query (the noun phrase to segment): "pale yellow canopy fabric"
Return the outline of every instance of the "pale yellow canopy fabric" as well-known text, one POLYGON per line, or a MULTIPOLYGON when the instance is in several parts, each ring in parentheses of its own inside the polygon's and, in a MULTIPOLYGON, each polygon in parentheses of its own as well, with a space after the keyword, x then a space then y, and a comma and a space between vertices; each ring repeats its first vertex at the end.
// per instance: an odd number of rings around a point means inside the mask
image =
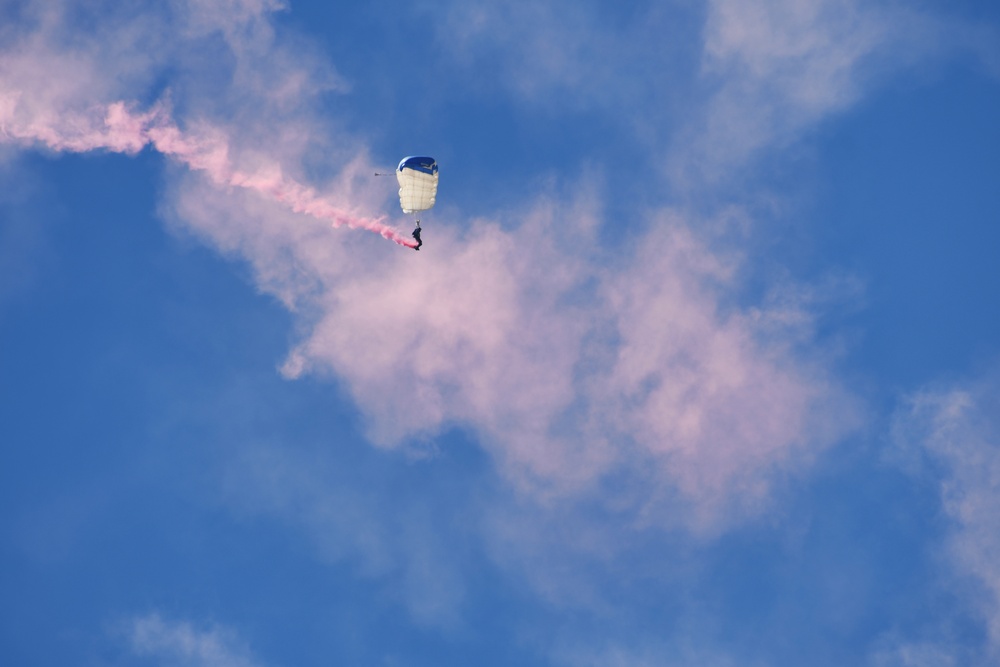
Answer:
POLYGON ((401 207, 404 213, 415 213, 431 209, 435 205, 438 182, 438 167, 436 161, 429 157, 407 157, 400 162, 396 171, 397 179, 400 185, 399 194, 401 207))

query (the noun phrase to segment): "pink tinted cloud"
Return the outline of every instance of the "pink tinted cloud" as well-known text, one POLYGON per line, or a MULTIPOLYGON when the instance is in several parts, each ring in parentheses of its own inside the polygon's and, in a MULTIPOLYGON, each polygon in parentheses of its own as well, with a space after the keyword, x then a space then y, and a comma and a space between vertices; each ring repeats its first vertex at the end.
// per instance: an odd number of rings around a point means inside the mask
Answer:
POLYGON ((636 502, 654 523, 671 496, 701 509, 688 519, 708 526, 721 520, 736 497, 749 509, 764 506, 774 473, 795 468, 857 423, 855 407, 825 370, 821 354, 812 360, 794 350, 809 313, 789 318, 787 303, 775 318, 764 308, 722 308, 734 287, 741 258, 717 252, 679 214, 664 214, 632 255, 612 268, 595 263, 585 254, 600 218, 592 202, 563 203, 541 200, 519 212, 520 226, 508 230, 487 219, 465 223, 439 214, 427 226, 425 252, 396 256, 365 245, 346 250, 301 234, 254 200, 222 201, 216 191, 191 183, 183 189, 176 215, 222 248, 237 248, 252 260, 265 289, 279 295, 307 317, 310 325, 282 368, 290 378, 307 372, 330 373, 342 380, 367 418, 369 435, 377 445, 392 447, 434 438, 450 427, 472 429, 515 486, 539 497, 591 492, 609 474, 636 474, 636 502), (785 332, 774 326, 779 319, 796 323, 785 332))
POLYGON ((764 333, 761 325, 768 317, 765 311, 722 309, 726 293, 735 287, 734 275, 740 257, 714 253, 680 220, 674 219, 649 237, 630 269, 607 281, 608 302, 620 338, 615 361, 600 385, 603 395, 598 403, 614 407, 608 419, 671 479, 685 496, 699 498, 701 507, 710 514, 735 495, 747 504, 767 499, 769 469, 782 467, 824 443, 831 442, 858 423, 853 402, 831 381, 819 363, 792 354, 789 344, 796 331, 764 333), (833 415, 842 421, 838 427, 826 419, 833 415))
POLYGON ((224 133, 213 128, 203 128, 197 132, 183 131, 175 124, 164 107, 160 106, 146 112, 134 112, 123 102, 115 102, 74 118, 68 125, 58 126, 44 118, 32 117, 23 120, 18 107, 19 90, 2 94, 0 125, 4 139, 25 143, 38 142, 55 151, 84 152, 99 150, 133 154, 148 146, 196 171, 204 172, 216 186, 244 188, 287 206, 291 211, 329 222, 335 227, 343 226, 371 231, 406 247, 415 247, 414 241, 380 219, 350 215, 314 190, 284 175, 280 164, 273 162, 259 166, 252 172, 242 171, 231 163, 229 143, 224 133))
POLYGON ((74 152, 100 149, 132 154, 148 146, 208 177, 209 189, 184 180, 175 211, 203 237, 244 254, 254 263, 264 287, 309 315, 308 333, 287 360, 283 372, 292 377, 307 371, 327 371, 343 378, 368 421, 373 442, 390 447, 412 438, 431 438, 450 426, 472 427, 514 483, 534 493, 574 494, 623 469, 656 471, 646 504, 658 505, 657 495, 670 487, 703 513, 691 515, 697 523, 713 524, 735 497, 751 507, 766 501, 773 471, 798 463, 799 455, 830 443, 840 432, 818 406, 825 405, 849 426, 851 408, 817 365, 796 357, 783 339, 756 327, 759 312, 721 311, 736 259, 718 255, 677 216, 663 216, 623 268, 608 271, 579 253, 600 223, 587 201, 574 204, 543 202, 522 210, 520 226, 510 232, 485 219, 467 227, 439 224, 429 231, 435 242, 414 259, 318 249, 316 235, 301 231, 280 209, 378 233, 406 246, 411 241, 380 220, 353 216, 284 174, 278 164, 264 160, 253 171, 236 169, 230 157, 230 138, 210 126, 182 132, 161 106, 140 114, 119 101, 73 119, 66 128, 20 117, 18 104, 7 104, 3 123, 7 138, 74 152), (245 190, 251 197, 231 197, 230 189, 245 190))
MULTIPOLYGON (((722 520, 733 499, 749 499, 748 508, 762 504, 774 473, 798 467, 807 453, 824 447, 853 422, 850 408, 817 360, 788 345, 787 332, 761 328, 761 308, 728 308, 737 260, 691 230, 703 221, 695 215, 634 213, 654 231, 614 257, 602 255, 594 242, 596 228, 617 222, 604 216, 594 198, 529 197, 508 215, 507 225, 439 208, 421 253, 391 253, 354 235, 331 236, 318 226, 300 224, 303 215, 376 232, 406 246, 410 241, 380 219, 355 215, 290 176, 310 142, 297 115, 273 131, 294 140, 273 149, 284 152, 280 161, 259 145, 255 133, 276 116, 275 107, 238 108, 239 123, 180 122, 163 105, 143 111, 122 102, 104 104, 75 88, 70 95, 40 95, 26 74, 0 95, 0 118, 7 141, 69 151, 102 150, 131 154, 150 147, 199 174, 171 181, 165 213, 216 247, 245 257, 254 267, 259 284, 298 313, 301 338, 282 369, 290 378, 307 372, 328 373, 341 380, 367 419, 372 441, 387 447, 430 441, 452 426, 468 430, 492 454, 509 481, 535 498, 598 493, 603 480, 618 475, 633 480, 629 502, 653 522, 664 521, 669 497, 701 509, 684 520, 708 524, 722 520)), ((341 201, 376 201, 375 185, 356 185, 365 158, 360 154, 329 187, 341 201)), ((244 71, 273 45, 265 25, 244 42, 241 31, 223 29, 244 71)), ((232 85, 256 92, 260 82, 237 77, 232 85)), ((243 7, 265 11, 268 3, 243 3, 243 7)), ((39 47, 36 59, 56 58, 39 47)), ((87 75, 100 78, 101 67, 94 65, 87 75)), ((23 74, 30 62, 11 66, 23 74)), ((309 75, 291 68, 287 76, 309 75)))

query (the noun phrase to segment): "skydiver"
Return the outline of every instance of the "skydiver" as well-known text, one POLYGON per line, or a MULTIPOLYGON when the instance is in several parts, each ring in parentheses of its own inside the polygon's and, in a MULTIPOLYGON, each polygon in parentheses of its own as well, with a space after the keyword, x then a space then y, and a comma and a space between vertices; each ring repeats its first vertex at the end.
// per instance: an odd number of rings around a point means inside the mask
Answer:
POLYGON ((421 232, 421 228, 417 220, 417 227, 413 230, 412 234, 413 238, 417 241, 417 245, 413 249, 419 251, 422 244, 421 235, 420 237, 421 232))

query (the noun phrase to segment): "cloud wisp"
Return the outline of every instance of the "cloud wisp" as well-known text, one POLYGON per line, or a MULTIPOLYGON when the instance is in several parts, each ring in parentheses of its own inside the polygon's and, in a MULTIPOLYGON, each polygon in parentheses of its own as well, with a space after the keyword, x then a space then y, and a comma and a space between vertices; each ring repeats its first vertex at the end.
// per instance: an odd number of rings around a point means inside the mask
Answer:
MULTIPOLYGON (((697 215, 664 208, 633 213, 651 231, 615 258, 593 249, 600 228, 618 223, 601 212, 603 202, 590 193, 570 198, 540 191, 505 213, 513 225, 443 209, 418 265, 410 253, 390 253, 347 239, 339 246, 296 223, 297 214, 373 231, 406 246, 413 242, 380 220, 351 214, 286 174, 303 165, 305 142, 284 147, 282 161, 253 153, 243 169, 233 147, 257 146, 260 128, 280 114, 263 102, 259 111, 244 102, 260 93, 259 80, 236 76, 220 99, 244 100, 222 116, 238 119, 223 125, 172 117, 164 104, 140 112, 122 102, 104 103, 77 89, 70 95, 8 88, 0 99, 0 118, 8 140, 75 152, 98 149, 133 154, 148 146, 189 167, 198 176, 173 179, 164 209, 168 217, 218 248, 243 255, 254 267, 260 286, 300 313, 303 335, 282 369, 289 378, 312 371, 340 377, 367 420, 372 441, 388 448, 431 438, 453 427, 471 429, 509 480, 534 498, 597 493, 605 480, 623 474, 634 480, 629 504, 651 523, 722 524, 765 507, 774 476, 799 467, 855 423, 854 410, 825 367, 822 353, 791 344, 801 334, 771 327, 767 308, 731 306, 744 260, 694 229, 704 222, 697 215)), ((32 41, 34 59, 8 57, 3 64, 12 81, 30 82, 35 60, 59 60, 41 38, 32 41)), ((235 72, 249 71, 262 53, 228 38, 235 72)), ((314 75, 271 44, 287 71, 278 79, 301 81, 314 75)), ((363 154, 330 187, 349 196, 363 154)), ((120 100, 142 98, 107 84, 96 87, 120 100)), ((87 76, 101 78, 99 54, 87 76)), ((269 6, 253 5, 259 23, 269 6)))
MULTIPOLYGON (((459 464, 462 487, 449 493, 430 483, 400 492, 386 470, 405 459, 362 448, 380 463, 369 478, 349 459, 312 459, 304 449, 333 449, 339 423, 310 444, 292 427, 270 442, 253 428, 222 454, 225 503, 235 510, 271 516, 306 533, 326 564, 361 563, 351 574, 385 581, 418 626, 455 628, 475 591, 469 564, 494 566, 509 581, 526 582, 535 605, 600 611, 651 580, 646 596, 676 597, 678 606, 662 614, 686 614, 688 550, 698 551, 720 533, 774 510, 787 477, 803 476, 821 452, 860 427, 859 401, 837 376, 837 360, 814 335, 809 307, 747 296, 758 267, 740 244, 754 231, 730 175, 767 152, 783 150, 824 119, 861 99, 874 58, 893 42, 886 17, 852 0, 708 1, 704 39, 670 80, 684 82, 668 123, 645 105, 640 76, 622 84, 622 108, 653 119, 657 170, 636 169, 636 187, 649 197, 608 206, 587 167, 571 167, 546 187, 522 179, 515 200, 497 216, 440 202, 420 253, 398 252, 368 234, 331 234, 326 225, 303 224, 303 217, 376 233, 406 247, 414 243, 379 217, 366 217, 389 199, 372 182, 364 140, 330 128, 337 110, 308 96, 336 79, 331 68, 302 57, 267 14, 279 5, 265 0, 235 0, 227 12, 209 0, 186 1, 177 41, 199 46, 222 71, 190 74, 180 48, 157 36, 155 21, 118 19, 128 37, 108 51, 85 43, 71 54, 43 28, 0 47, 0 141, 10 153, 41 148, 61 153, 158 151, 171 162, 158 212, 169 224, 250 265, 257 288, 280 299, 294 315, 295 339, 279 371, 290 380, 311 374, 333 379, 361 420, 367 445, 430 456, 460 437, 487 453, 479 469, 459 464), (672 202, 664 192, 678 171, 713 205, 672 202), (303 176, 341 166, 331 179, 303 176), (617 242, 602 248, 601 237, 612 228, 617 242), (691 120, 674 127, 678 108, 691 120), (140 63, 123 77, 123 62, 140 63)), ((957 569, 984 585, 980 603, 994 643, 1000 634, 997 523, 995 424, 983 428, 979 394, 920 395, 912 405, 922 450, 949 470, 942 504, 955 526, 951 554, 957 569)), ((601 110, 595 99, 614 99, 618 63, 609 59, 587 79, 586 66, 615 51, 642 57, 650 47, 616 48, 648 30, 642 17, 666 19, 649 9, 591 43, 584 38, 603 23, 587 2, 576 5, 558 40, 548 41, 547 25, 560 21, 559 3, 497 9, 481 3, 470 12, 451 10, 446 24, 476 19, 458 50, 477 50, 494 20, 508 26, 493 46, 525 43, 549 59, 538 72, 521 51, 509 56, 505 79, 526 99, 568 89, 578 92, 576 105, 601 110)), ((171 622, 154 614, 134 620, 129 636, 137 654, 182 664, 252 666, 249 653, 222 630, 171 622)), ((585 656, 568 641, 556 661, 654 664, 670 647, 625 648, 597 641, 598 651, 585 656)), ((731 663, 726 654, 692 648, 674 661, 731 663)), ((651 98, 667 96, 661 80, 651 98)))
POLYGON ((127 639, 134 655, 155 658, 166 664, 188 667, 260 667, 261 663, 255 660, 243 644, 230 631, 217 627, 200 629, 188 622, 166 620, 156 612, 132 619, 127 625, 127 639))
POLYGON ((951 524, 945 554, 953 568, 962 596, 984 621, 990 646, 989 655, 994 659, 1000 655, 1000 420, 1000 385, 995 371, 991 376, 959 386, 930 388, 914 393, 894 416, 893 439, 899 462, 919 479, 929 481, 939 488, 941 508, 951 524))
POLYGON ((204 172, 214 185, 247 189, 285 206, 293 212, 330 222, 333 226, 367 230, 407 247, 415 247, 415 241, 379 218, 368 218, 352 215, 336 206, 314 190, 283 174, 280 164, 271 162, 249 173, 236 168, 230 158, 229 144, 223 132, 215 128, 205 127, 196 132, 183 132, 173 121, 164 105, 158 105, 146 112, 135 112, 124 102, 115 102, 86 114, 75 115, 57 125, 32 116, 22 122, 18 102, 19 93, 15 91, 0 96, 0 137, 23 143, 37 142, 54 151, 79 153, 102 150, 133 155, 148 146, 196 171, 204 172))

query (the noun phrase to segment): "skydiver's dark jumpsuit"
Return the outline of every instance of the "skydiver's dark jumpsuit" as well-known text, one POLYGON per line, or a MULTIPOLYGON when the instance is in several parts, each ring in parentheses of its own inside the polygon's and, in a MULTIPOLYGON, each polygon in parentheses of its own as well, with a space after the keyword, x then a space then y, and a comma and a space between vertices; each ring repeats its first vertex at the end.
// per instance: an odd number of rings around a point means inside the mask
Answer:
POLYGON ((417 226, 412 233, 413 238, 417 241, 417 245, 413 248, 416 250, 419 250, 422 244, 421 235, 420 237, 421 231, 421 227, 417 226))

